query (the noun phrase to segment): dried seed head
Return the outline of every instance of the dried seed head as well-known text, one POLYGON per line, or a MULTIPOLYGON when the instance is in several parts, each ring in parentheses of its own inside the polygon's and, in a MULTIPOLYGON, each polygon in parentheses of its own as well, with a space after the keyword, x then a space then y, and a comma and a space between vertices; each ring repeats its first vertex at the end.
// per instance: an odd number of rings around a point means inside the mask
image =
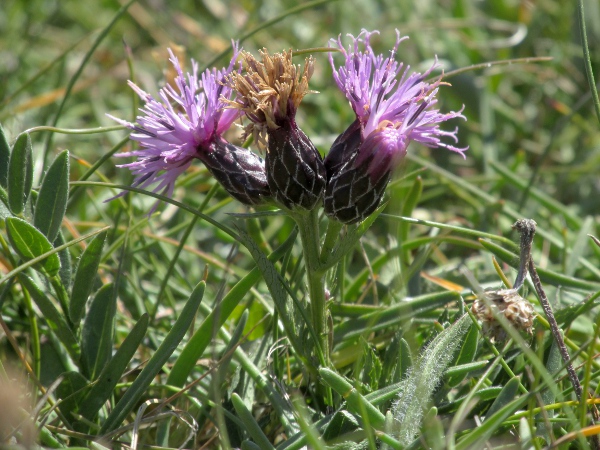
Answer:
POLYGON ((535 315, 533 306, 528 301, 521 297, 515 289, 494 290, 485 291, 485 299, 476 299, 472 306, 472 312, 478 319, 482 321, 484 333, 489 336, 492 342, 505 340, 507 336, 506 332, 497 319, 495 315, 502 314, 508 321, 508 322, 518 330, 532 334, 532 326, 535 315))
POLYGON ((287 120, 294 118, 299 105, 305 95, 315 92, 308 89, 308 82, 314 72, 314 60, 312 56, 306 58, 303 71, 299 65, 292 64, 292 53, 291 49, 282 53, 269 54, 266 49, 260 51, 262 61, 257 60, 251 53, 243 51, 242 56, 246 64, 246 69, 244 73, 231 73, 226 82, 238 94, 234 100, 224 99, 230 108, 238 109, 244 112, 252 123, 245 129, 247 134, 253 134, 257 142, 265 143, 265 134, 267 130, 273 130, 279 128, 287 120))

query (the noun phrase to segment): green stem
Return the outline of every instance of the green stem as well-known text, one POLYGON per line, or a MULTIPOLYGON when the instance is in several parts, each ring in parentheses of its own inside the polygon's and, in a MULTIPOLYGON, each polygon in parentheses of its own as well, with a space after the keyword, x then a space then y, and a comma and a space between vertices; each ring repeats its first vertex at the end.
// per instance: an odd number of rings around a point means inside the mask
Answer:
POLYGON ((334 219, 330 219, 328 225, 327 231, 320 255, 320 259, 321 263, 325 263, 329 255, 332 251, 339 238, 339 234, 343 226, 343 224, 334 219))
POLYGON ((306 212, 297 212, 292 215, 298 225, 303 251, 306 269, 306 276, 309 290, 311 322, 318 340, 317 344, 323 357, 322 363, 325 367, 329 366, 329 351, 327 325, 327 319, 326 302, 324 284, 324 273, 321 269, 320 258, 320 237, 318 219, 318 210, 316 209, 306 212))

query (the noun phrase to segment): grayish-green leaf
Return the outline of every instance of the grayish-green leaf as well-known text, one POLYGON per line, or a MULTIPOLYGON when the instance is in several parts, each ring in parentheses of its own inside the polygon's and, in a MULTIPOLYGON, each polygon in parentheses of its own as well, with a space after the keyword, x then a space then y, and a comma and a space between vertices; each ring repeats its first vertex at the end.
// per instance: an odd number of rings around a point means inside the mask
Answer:
POLYGON ((69 193, 69 153, 66 149, 58 155, 52 163, 44 177, 41 185, 36 203, 33 223, 51 242, 55 240, 61 225, 66 209, 69 193))
POLYGON ((402 388, 393 408, 393 414, 398 424, 398 428, 395 433, 398 439, 404 446, 411 443, 420 430, 423 414, 428 410, 431 397, 435 389, 438 385, 446 368, 451 362, 471 321, 466 314, 451 326, 447 328, 437 335, 419 358, 405 380, 401 383, 402 388))
POLYGON ((11 153, 10 158, 7 177, 8 181, 7 187, 9 200, 9 206, 12 212, 17 215, 22 213, 25 205, 30 194, 33 180, 32 146, 30 137, 27 132, 18 136, 11 153))
MULTIPOLYGON (((58 254, 61 266, 59 273, 60 279, 66 290, 70 288, 72 270, 71 257, 69 250, 66 247, 58 252, 58 254)), ((66 243, 63 233, 60 230, 53 244, 54 248, 58 248, 66 243)))
MULTIPOLYGON (((22 219, 14 217, 6 218, 7 233, 9 240, 13 248, 23 260, 29 261, 53 250, 53 246, 43 234, 34 227, 22 219)), ((55 252, 34 265, 34 267, 48 277, 52 277, 59 273, 60 267, 60 261, 58 256, 55 252)))

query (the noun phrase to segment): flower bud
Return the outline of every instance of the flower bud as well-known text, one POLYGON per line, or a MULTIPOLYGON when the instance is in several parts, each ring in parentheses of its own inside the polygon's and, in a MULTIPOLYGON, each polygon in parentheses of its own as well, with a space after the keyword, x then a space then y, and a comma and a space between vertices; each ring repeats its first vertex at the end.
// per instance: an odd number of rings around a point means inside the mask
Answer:
POLYGON ((293 120, 286 122, 277 129, 268 130, 268 151, 266 157, 266 168, 268 184, 274 199, 289 209, 297 207, 309 210, 315 208, 322 197, 326 182, 325 169, 320 155, 315 147, 305 134, 296 125, 293 120))
POLYGON ((228 193, 241 202, 248 205, 258 205, 263 203, 271 196, 267 182, 264 161, 260 157, 250 150, 233 145, 222 139, 218 139, 211 143, 208 150, 200 153, 200 159, 228 193))

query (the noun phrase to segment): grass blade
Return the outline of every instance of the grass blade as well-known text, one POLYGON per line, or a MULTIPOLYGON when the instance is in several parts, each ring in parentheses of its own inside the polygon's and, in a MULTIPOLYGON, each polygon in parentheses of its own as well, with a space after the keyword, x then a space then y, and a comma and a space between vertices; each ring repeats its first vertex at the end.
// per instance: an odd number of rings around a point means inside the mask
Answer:
POLYGON ((173 326, 145 367, 119 401, 104 423, 98 434, 103 435, 113 430, 121 424, 121 423, 142 397, 154 378, 160 371, 165 363, 175 350, 193 321, 197 310, 203 297, 205 288, 205 281, 200 281, 191 294, 187 302, 173 326))

